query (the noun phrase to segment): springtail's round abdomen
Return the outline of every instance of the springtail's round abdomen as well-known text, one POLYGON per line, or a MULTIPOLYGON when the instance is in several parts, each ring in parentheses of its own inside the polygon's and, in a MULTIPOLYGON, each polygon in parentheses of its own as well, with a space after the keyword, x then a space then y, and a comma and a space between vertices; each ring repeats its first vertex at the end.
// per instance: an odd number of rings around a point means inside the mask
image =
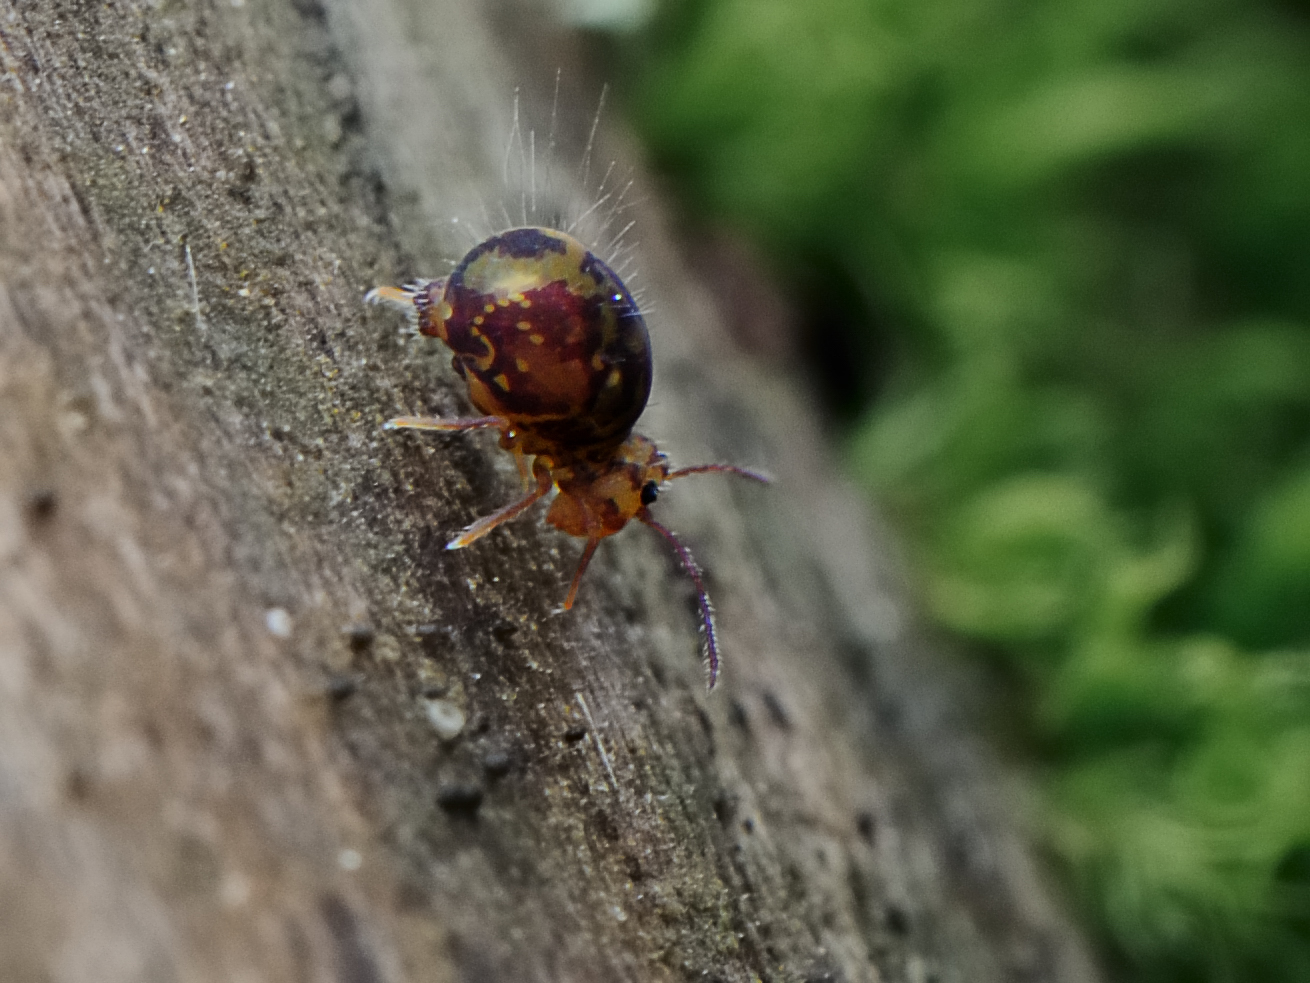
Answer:
POLYGON ((627 438, 646 404, 651 387, 652 363, 648 332, 638 306, 617 274, 582 243, 562 231, 524 226, 489 237, 465 255, 444 283, 434 283, 420 310, 420 330, 444 340, 454 352, 453 365, 468 383, 471 402, 484 414, 506 418, 524 435, 527 453, 550 453, 551 445, 584 454, 615 448, 627 438))

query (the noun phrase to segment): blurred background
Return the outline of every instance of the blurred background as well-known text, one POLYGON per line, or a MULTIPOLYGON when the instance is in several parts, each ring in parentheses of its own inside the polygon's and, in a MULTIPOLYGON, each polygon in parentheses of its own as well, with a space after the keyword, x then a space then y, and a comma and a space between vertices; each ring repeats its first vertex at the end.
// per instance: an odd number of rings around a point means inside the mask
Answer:
POLYGON ((597 31, 609 74, 663 179, 679 194, 689 239, 706 243, 705 274, 718 275, 745 344, 806 373, 821 394, 850 472, 897 519, 913 553, 923 607, 1001 682, 993 732, 1008 756, 1035 774, 1043 812, 1043 846, 1101 945, 1112 976, 1133 983, 1310 979, 1310 5, 1300 0, 566 0, 571 20, 597 31), (730 271, 740 256, 767 273, 745 287, 730 271))

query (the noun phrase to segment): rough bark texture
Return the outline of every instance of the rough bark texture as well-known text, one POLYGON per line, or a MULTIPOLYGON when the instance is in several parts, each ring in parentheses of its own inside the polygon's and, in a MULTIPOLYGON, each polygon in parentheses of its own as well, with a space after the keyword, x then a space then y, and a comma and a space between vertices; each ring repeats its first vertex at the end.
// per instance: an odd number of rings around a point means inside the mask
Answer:
MULTIPOLYGON (((503 198, 501 164, 518 82, 527 108, 549 115, 554 66, 574 63, 573 44, 530 9, 457 0, 162 0, 147 2, 0 1, 0 811, 0 978, 6 981, 793 980, 1092 980, 1086 957, 1034 873, 998 779, 954 721, 940 661, 913 636, 875 531, 832 473, 803 400, 735 355, 651 204, 640 208, 641 266, 657 356, 657 391, 642 428, 680 463, 719 459, 768 467, 780 480, 767 491, 712 477, 685 483, 658 504, 711 571, 727 663, 721 688, 705 693, 686 583, 651 536, 636 528, 603 546, 573 613, 554 615, 580 545, 529 519, 456 554, 441 549, 448 533, 518 493, 512 468, 487 437, 384 434, 378 424, 397 412, 462 412, 462 397, 434 343, 405 338, 394 316, 359 304, 366 287, 442 270, 468 243, 450 221, 503 198)), ((559 156, 576 160, 593 99, 565 81, 559 156)))

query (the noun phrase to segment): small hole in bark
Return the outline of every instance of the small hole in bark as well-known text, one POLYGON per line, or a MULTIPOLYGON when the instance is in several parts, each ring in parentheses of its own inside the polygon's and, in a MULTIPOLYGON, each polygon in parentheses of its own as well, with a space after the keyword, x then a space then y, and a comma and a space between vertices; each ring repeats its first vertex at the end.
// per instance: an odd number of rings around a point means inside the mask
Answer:
POLYGON ((887 908, 885 916, 885 924, 890 931, 901 936, 909 935, 911 928, 909 914, 901 907, 893 905, 887 908))
POLYGON ((630 854, 625 854, 623 859, 625 870, 629 879, 635 883, 644 879, 645 873, 638 858, 630 854))
POLYGON ((493 779, 502 777, 509 772, 513 764, 513 759, 507 751, 497 750, 486 753, 482 760, 482 765, 486 774, 493 779))
POLYGON ((721 791, 715 799, 713 803, 713 810, 716 817, 721 824, 726 824, 731 818, 733 810, 733 804, 731 798, 727 792, 721 791))
POLYGON ((345 631, 349 646, 353 652, 360 653, 367 650, 375 640, 376 632, 370 624, 361 622, 350 625, 345 631))
POLYGON ((448 813, 462 815, 471 818, 476 815, 483 801, 483 791, 479 786, 468 783, 448 783, 439 787, 436 797, 437 804, 448 813))
POLYGON ((325 693, 329 699, 335 702, 341 702, 358 692, 359 680, 355 675, 340 674, 329 678, 325 685, 325 693))
POLYGON ((872 812, 868 811, 862 811, 856 814, 856 829, 860 837, 871 845, 874 844, 876 837, 876 819, 872 812))
POLYGON ((26 506, 29 517, 35 522, 44 522, 52 518, 58 507, 58 498, 56 492, 51 488, 38 488, 31 491, 27 496, 26 506))

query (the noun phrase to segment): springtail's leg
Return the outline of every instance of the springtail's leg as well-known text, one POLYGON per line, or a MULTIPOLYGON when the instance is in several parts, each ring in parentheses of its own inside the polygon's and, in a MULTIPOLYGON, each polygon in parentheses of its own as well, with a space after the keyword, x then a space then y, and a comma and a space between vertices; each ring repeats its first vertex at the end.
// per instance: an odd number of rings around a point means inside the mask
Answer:
POLYGON ((425 294, 435 294, 439 299, 445 280, 418 280, 399 287, 393 286, 379 286, 368 291, 364 297, 364 302, 370 304, 384 304, 411 315, 415 313, 419 297, 425 294))
POLYGON ((589 539, 585 548, 563 605, 563 610, 567 611, 574 605, 582 577, 600 541, 598 537, 589 539))
POLYGON ((454 539, 447 544, 446 549, 451 550, 463 548, 474 542, 498 526, 515 518, 543 497, 551 490, 553 483, 550 472, 544 468, 536 468, 537 486, 522 499, 479 519, 467 527, 454 539))
POLYGON ((398 417, 383 423, 383 429, 391 430, 400 429, 414 429, 453 432, 495 428, 505 430, 510 427, 509 421, 497 416, 485 416, 483 417, 446 419, 433 417, 398 417))
POLYGON ((527 456, 517 444, 512 450, 523 488, 526 490, 530 485, 532 477, 532 469, 527 460, 527 456))

